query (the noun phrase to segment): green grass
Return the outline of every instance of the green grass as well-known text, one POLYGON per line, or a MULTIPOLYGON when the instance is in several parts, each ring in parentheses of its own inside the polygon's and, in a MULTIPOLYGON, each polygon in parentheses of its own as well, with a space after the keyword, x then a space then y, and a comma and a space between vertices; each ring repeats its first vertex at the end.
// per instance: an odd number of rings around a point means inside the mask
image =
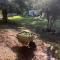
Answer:
POLYGON ((21 20, 25 17, 19 16, 10 16, 12 17, 8 17, 8 19, 14 21, 21 20))
POLYGON ((42 27, 47 27, 47 20, 45 19, 46 20, 40 19, 34 19, 34 17, 28 17, 16 16, 15 16, 8 17, 9 20, 18 24, 22 24, 23 26, 23 24, 28 25, 30 25, 34 27, 34 28, 39 26, 42 27))
MULTIPOLYGON (((25 24, 34 26, 35 27, 39 26, 42 27, 47 27, 47 20, 45 19, 40 19, 42 18, 38 19, 34 19, 34 17, 28 17, 16 16, 10 16, 12 17, 8 17, 8 19, 14 22, 18 22, 18 25, 21 21, 21 23, 25 23, 25 24)), ((55 24, 56 25, 53 27, 57 28, 55 27, 59 28, 60 26, 60 21, 56 21, 55 24)))

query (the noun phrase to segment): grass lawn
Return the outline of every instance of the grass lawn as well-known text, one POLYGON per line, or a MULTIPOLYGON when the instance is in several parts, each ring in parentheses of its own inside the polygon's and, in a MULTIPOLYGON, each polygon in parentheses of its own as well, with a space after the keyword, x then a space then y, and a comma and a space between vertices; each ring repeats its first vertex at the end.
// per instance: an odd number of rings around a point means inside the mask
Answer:
MULTIPOLYGON (((42 18, 38 19, 34 19, 34 17, 29 17, 17 16, 10 16, 12 17, 8 17, 8 19, 14 22, 16 22, 21 23, 19 22, 24 23, 30 25, 36 26, 40 26, 45 27, 47 26, 47 20, 45 19, 40 19, 42 18)), ((55 23, 55 27, 60 27, 60 20, 57 20, 55 23)))
POLYGON ((18 25, 20 22, 21 24, 26 23, 24 24, 35 26, 33 27, 41 26, 39 27, 43 26, 44 27, 45 25, 45 28, 47 24, 47 20, 44 20, 34 19, 34 17, 28 17, 16 16, 11 16, 13 17, 8 17, 8 19, 10 19, 12 21, 17 23, 18 21, 18 25))

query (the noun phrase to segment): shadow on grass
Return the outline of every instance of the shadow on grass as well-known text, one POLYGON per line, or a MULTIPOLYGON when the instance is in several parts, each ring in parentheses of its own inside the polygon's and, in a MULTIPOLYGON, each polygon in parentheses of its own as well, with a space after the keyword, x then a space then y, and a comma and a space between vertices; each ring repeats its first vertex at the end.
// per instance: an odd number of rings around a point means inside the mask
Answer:
POLYGON ((54 33, 47 32, 44 32, 40 33, 40 38, 45 41, 48 41, 53 43, 56 42, 54 43, 59 43, 60 45, 60 33, 52 34, 54 33))
MULTIPOLYGON (((7 22, 2 21, 4 20, 0 20, 0 29, 13 29, 17 30, 18 24, 15 23, 15 22, 8 20, 7 21, 7 22)), ((19 26, 22 26, 20 23, 19 26)))

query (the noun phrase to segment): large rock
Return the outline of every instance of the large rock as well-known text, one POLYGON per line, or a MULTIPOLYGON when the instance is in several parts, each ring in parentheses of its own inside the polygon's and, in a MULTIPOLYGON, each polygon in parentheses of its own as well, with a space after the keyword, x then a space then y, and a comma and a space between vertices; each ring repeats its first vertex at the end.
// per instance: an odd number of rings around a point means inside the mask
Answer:
POLYGON ((21 32, 17 34, 18 41, 22 43, 23 45, 27 45, 29 42, 33 41, 33 33, 27 30, 25 30, 21 31, 21 32))

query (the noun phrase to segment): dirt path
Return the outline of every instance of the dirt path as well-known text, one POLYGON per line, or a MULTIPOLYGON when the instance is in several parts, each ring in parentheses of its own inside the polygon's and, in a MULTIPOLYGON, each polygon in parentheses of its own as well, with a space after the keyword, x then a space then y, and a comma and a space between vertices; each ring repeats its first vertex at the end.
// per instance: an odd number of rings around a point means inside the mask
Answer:
POLYGON ((35 46, 36 45, 35 49, 26 47, 24 46, 22 47, 21 43, 19 43, 16 37, 16 34, 19 32, 14 29, 9 28, 9 26, 5 25, 7 26, 4 25, 0 27, 2 27, 0 30, 0 60, 17 60, 15 59, 20 60, 48 60, 47 51, 47 44, 38 39, 35 39, 34 42, 35 46))

